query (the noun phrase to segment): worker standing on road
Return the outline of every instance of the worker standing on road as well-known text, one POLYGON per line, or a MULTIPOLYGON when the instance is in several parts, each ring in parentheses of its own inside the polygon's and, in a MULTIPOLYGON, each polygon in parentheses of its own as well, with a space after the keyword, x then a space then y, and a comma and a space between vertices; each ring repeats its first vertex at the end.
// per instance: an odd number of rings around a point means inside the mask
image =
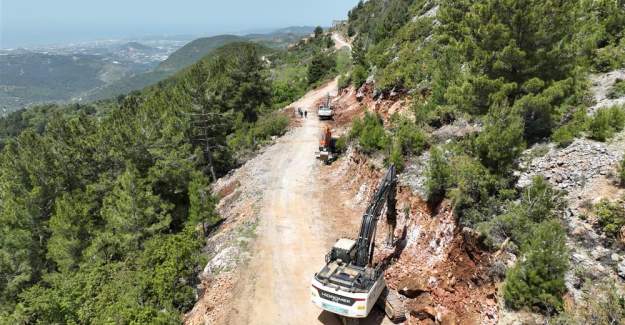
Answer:
POLYGON ((304 117, 307 118, 307 110, 305 110, 304 113, 304 117))

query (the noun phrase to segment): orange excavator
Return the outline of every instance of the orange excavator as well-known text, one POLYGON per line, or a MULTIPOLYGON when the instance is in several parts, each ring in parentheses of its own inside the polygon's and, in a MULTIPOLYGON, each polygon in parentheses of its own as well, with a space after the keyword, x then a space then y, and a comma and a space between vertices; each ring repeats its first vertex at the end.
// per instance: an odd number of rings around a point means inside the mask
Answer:
POLYGON ((335 139, 332 138, 332 133, 330 127, 326 126, 320 140, 319 147, 319 151, 316 152, 316 158, 319 159, 325 163, 328 164, 333 161, 336 157, 335 139))

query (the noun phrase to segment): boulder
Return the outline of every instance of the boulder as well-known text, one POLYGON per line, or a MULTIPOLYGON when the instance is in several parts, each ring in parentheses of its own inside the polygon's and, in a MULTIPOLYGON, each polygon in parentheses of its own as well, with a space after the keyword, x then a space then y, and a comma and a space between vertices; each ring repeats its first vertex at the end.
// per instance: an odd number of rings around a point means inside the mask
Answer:
POLYGON ((418 276, 410 277, 406 276, 398 282, 397 287, 399 293, 404 296, 410 298, 415 298, 425 292, 429 292, 430 290, 427 281, 425 277, 418 276))
POLYGON ((443 325, 454 325, 458 324, 457 317, 455 313, 451 311, 447 311, 440 313, 437 318, 438 324, 443 325))
POLYGON ((434 303, 432 298, 429 293, 424 293, 414 299, 409 300, 405 304, 406 309, 409 313, 411 315, 421 320, 429 319, 433 321, 436 319, 436 311, 434 307, 434 303))
POLYGON ((434 307, 430 306, 414 306, 416 307, 410 309, 410 315, 420 320, 424 320, 429 319, 433 321, 436 319, 436 311, 434 307))
POLYGON ((624 279, 625 279, 625 261, 623 261, 617 264, 617 272, 620 277, 624 279))

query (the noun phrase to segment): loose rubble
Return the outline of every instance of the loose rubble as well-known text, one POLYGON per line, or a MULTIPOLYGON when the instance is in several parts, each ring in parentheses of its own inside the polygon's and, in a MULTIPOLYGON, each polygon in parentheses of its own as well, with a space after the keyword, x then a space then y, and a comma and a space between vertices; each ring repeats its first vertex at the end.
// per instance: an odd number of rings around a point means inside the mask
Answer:
POLYGON ((399 176, 399 181, 400 185, 408 186, 410 189, 418 195, 425 198, 426 196, 426 189, 425 185, 426 181, 426 173, 428 164, 430 157, 429 151, 428 151, 417 157, 410 159, 404 168, 403 172, 399 176))
POLYGON ((518 187, 527 187, 531 182, 533 177, 537 175, 543 175, 553 186, 571 193, 575 193, 580 190, 591 181, 601 176, 605 176, 613 169, 615 165, 620 159, 622 155, 610 150, 607 145, 603 143, 585 139, 576 139, 572 144, 565 148, 557 148, 553 145, 549 145, 549 150, 544 156, 535 158, 525 162, 520 166, 523 171, 520 175, 518 182, 518 187))
POLYGON ((557 148, 552 144, 530 149, 525 152, 517 185, 521 188, 528 186, 535 175, 542 175, 555 187, 564 191, 568 207, 562 217, 568 233, 567 245, 571 253, 570 262, 573 267, 565 274, 565 283, 573 301, 579 301, 582 297, 583 282, 587 279, 596 282, 600 280, 610 278, 617 280, 619 276, 625 279, 625 262, 621 262, 623 253, 622 248, 616 245, 597 229, 592 218, 588 218, 588 207, 605 198, 612 200, 623 196, 623 191, 615 186, 614 176, 618 163, 623 157, 624 146, 623 134, 618 134, 610 143, 603 143, 585 139, 577 139, 566 148, 557 148), (537 151, 543 151, 544 155, 536 156, 537 151))
POLYGON ((594 114, 599 108, 610 107, 616 105, 625 105, 625 97, 613 99, 607 98, 611 88, 618 79, 625 80, 625 69, 621 69, 602 74, 597 74, 590 77, 592 83, 591 92, 593 94, 593 98, 596 104, 589 109, 589 114, 594 114))
POLYGON ((452 124, 445 125, 433 131, 432 134, 433 138, 438 142, 445 142, 454 139, 463 138, 471 134, 476 133, 481 131, 482 127, 481 125, 475 123, 471 123, 463 119, 455 120, 452 124))

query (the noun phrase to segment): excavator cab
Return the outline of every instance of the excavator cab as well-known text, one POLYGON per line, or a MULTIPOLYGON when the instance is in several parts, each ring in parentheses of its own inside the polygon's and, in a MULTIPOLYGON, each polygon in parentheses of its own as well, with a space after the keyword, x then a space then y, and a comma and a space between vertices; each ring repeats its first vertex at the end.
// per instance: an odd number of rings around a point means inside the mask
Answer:
POLYGON ((355 258, 355 250, 356 242, 351 239, 342 238, 337 241, 332 248, 326 257, 326 262, 333 260, 341 260, 342 262, 349 263, 355 258))

